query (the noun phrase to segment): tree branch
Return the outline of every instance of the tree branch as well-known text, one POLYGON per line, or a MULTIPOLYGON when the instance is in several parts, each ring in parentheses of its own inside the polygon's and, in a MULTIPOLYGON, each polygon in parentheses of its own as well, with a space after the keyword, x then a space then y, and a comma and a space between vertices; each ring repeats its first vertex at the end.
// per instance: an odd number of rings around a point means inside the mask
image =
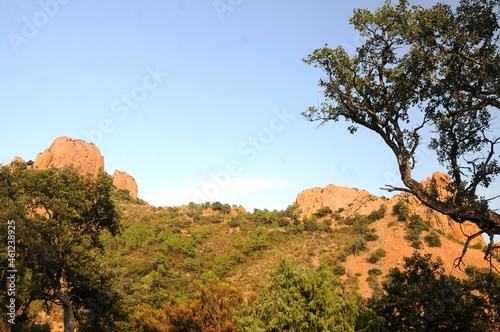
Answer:
POLYGON ((472 240, 477 237, 481 235, 484 231, 482 230, 478 232, 468 236, 463 248, 462 253, 454 262, 453 267, 461 270, 461 265, 465 265, 465 263, 463 263, 463 259, 467 251, 469 245, 472 240))

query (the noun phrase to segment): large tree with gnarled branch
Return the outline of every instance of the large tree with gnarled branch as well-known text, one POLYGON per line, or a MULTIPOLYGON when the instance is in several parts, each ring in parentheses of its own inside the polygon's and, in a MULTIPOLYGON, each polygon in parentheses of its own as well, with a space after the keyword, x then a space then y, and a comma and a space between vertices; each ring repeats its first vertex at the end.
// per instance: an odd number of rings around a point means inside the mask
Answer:
POLYGON ((500 172, 499 155, 496 149, 500 141, 500 130, 495 125, 500 107, 499 0, 462 0, 456 8, 439 3, 429 8, 409 5, 407 0, 401 0, 395 6, 389 1, 373 12, 366 9, 356 9, 349 21, 364 39, 364 44, 357 48, 355 56, 351 56, 341 47, 332 49, 327 46, 316 50, 303 61, 322 69, 326 75, 318 83, 324 90, 324 101, 317 107, 311 107, 302 114, 308 120, 323 123, 343 119, 353 123, 348 128, 353 134, 360 125, 378 134, 395 155, 404 187, 387 186, 386 190, 407 192, 414 195, 425 205, 448 216, 457 223, 471 221, 479 227, 480 231, 469 236, 462 255, 456 263, 460 265, 470 240, 484 233, 490 238, 485 258, 490 260, 499 245, 494 243, 494 236, 500 234, 500 215, 489 208, 489 198, 479 197, 478 190, 493 183, 500 172), (416 165, 415 153, 423 143, 423 132, 431 136, 428 147, 436 152, 439 162, 448 169, 451 180, 448 198, 444 199, 415 179, 412 172, 416 165))

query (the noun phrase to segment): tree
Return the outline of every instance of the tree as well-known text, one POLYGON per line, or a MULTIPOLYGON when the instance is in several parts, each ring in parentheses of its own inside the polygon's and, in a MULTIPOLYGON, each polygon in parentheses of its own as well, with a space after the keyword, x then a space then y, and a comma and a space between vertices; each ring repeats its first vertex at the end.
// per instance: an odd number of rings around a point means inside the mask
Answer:
POLYGON ((493 331, 498 329, 499 320, 497 314, 498 303, 492 296, 498 289, 498 277, 494 274, 490 277, 495 279, 494 288, 486 287, 480 282, 484 280, 484 275, 471 281, 463 280, 450 276, 445 275, 442 260, 433 261, 431 254, 423 255, 415 252, 412 257, 405 257, 404 272, 396 268, 391 270, 383 287, 383 294, 379 297, 373 297, 368 301, 368 306, 377 316, 364 314, 359 317, 370 317, 371 322, 366 325, 382 323, 381 331, 493 331))
POLYGON ((253 331, 259 330, 266 331, 354 331, 354 325, 357 314, 357 305, 353 296, 344 290, 340 281, 325 265, 315 270, 305 268, 283 257, 281 257, 279 266, 272 273, 270 286, 264 290, 258 301, 255 321, 247 329, 253 331))
MULTIPOLYGON (((119 230, 119 217, 110 198, 113 187, 111 177, 102 171, 97 177, 83 176, 73 167, 59 169, 29 170, 24 163, 15 163, 10 166, 4 166, 0 170, 0 217, 4 220, 14 220, 16 224, 16 266, 23 286, 18 288, 20 296, 16 296, 19 315, 35 300, 42 300, 49 304, 61 305, 64 312, 64 331, 73 331, 76 327, 77 319, 89 326, 100 325, 98 317, 106 314, 119 300, 111 285, 112 273, 105 263, 100 236, 102 230, 106 229, 115 235, 119 230)), ((2 224, 2 234, 5 231, 2 224)))
POLYGON ((456 263, 459 267, 471 239, 486 233, 490 239, 485 258, 491 260, 493 251, 500 246, 494 243, 494 235, 500 234, 500 215, 490 210, 487 199, 478 196, 478 188, 489 186, 500 172, 500 166, 495 149, 500 142, 500 137, 495 136, 495 123, 500 105, 499 15, 494 8, 500 5, 500 0, 461 0, 455 11, 447 4, 438 4, 430 8, 418 6, 409 7, 407 0, 401 0, 394 6, 387 0, 382 7, 373 12, 366 9, 356 9, 349 21, 365 40, 352 58, 342 47, 332 49, 327 46, 316 50, 303 61, 325 71, 326 77, 319 80, 319 86, 323 88, 325 99, 319 107, 311 107, 302 114, 308 120, 323 123, 343 119, 352 123, 348 128, 354 134, 360 125, 378 134, 395 155, 404 187, 387 186, 387 190, 411 193, 427 206, 448 216, 457 223, 471 221, 479 227, 480 231, 470 236, 466 242, 463 253, 456 263), (412 171, 416 165, 415 151, 424 143, 422 134, 425 130, 430 136, 428 147, 436 152, 438 161, 448 169, 451 180, 446 198, 440 197, 435 191, 414 179, 412 171))
POLYGON ((192 331, 221 332, 235 332, 239 330, 237 319, 233 313, 241 307, 243 300, 243 295, 240 290, 228 284, 221 281, 216 277, 211 277, 206 282, 196 284, 196 293, 193 299, 185 301, 174 299, 165 306, 165 312, 168 330, 173 332, 192 331))

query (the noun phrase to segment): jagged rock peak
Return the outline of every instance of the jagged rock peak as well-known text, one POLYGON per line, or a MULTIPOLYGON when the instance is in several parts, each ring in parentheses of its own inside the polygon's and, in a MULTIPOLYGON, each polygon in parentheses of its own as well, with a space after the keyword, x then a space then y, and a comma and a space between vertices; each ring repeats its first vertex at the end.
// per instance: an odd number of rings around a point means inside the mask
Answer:
POLYGON ((96 177, 100 170, 104 170, 104 158, 98 148, 92 143, 77 139, 70 138, 70 137, 63 136, 55 139, 48 149, 38 154, 34 162, 33 167, 35 169, 46 169, 52 167, 60 168, 72 165, 80 170, 84 174, 90 174, 96 177))
POLYGON ((131 197, 135 199, 139 198, 138 197, 138 187, 136 181, 132 176, 127 173, 123 171, 117 170, 115 170, 113 174, 113 183, 115 187, 119 190, 121 189, 130 191, 129 192, 131 197))

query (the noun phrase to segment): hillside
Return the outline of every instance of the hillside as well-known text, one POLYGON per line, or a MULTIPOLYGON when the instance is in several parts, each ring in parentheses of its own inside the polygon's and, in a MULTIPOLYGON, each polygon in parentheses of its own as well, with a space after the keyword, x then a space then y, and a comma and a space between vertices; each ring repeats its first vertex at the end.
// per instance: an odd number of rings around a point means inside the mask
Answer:
MULTIPOLYGON (((408 202, 408 197, 401 195, 388 199, 371 195, 365 191, 349 188, 340 188, 341 196, 327 196, 330 202, 336 202, 341 205, 323 206, 312 213, 312 207, 303 200, 304 193, 298 195, 297 202, 284 211, 256 210, 250 213, 228 204, 214 203, 201 205, 192 203, 186 206, 174 207, 153 207, 135 202, 119 201, 123 214, 123 234, 115 239, 106 238, 111 264, 120 272, 121 284, 127 285, 131 303, 136 304, 145 300, 155 302, 154 298, 163 298, 187 291, 184 287, 204 273, 213 273, 248 293, 257 294, 261 286, 266 283, 270 270, 276 265, 278 252, 306 265, 318 266, 323 260, 333 267, 344 266, 346 276, 354 276, 359 282, 361 293, 366 298, 373 292, 366 279, 368 270, 376 267, 387 273, 392 267, 401 266, 404 256, 409 256, 417 249, 408 238, 410 220, 398 221, 398 216, 392 212, 397 202, 408 202), (375 250, 382 248, 387 255, 373 264, 366 261, 375 250)), ((420 234, 420 251, 442 258, 447 273, 460 277, 465 277, 465 272, 453 268, 454 260, 459 257, 463 247, 463 236, 457 238, 454 233, 429 218, 431 212, 409 200, 407 217, 433 223, 430 228, 420 234), (441 241, 441 246, 431 246, 424 240, 430 233, 441 241)), ((466 264, 485 268, 489 265, 483 258, 482 246, 485 241, 479 240, 469 249, 465 260, 466 264)), ((313 188, 307 195, 318 191, 313 188)), ((329 186, 322 192, 328 192, 329 186)))
MULTIPOLYGON (((234 293, 242 308, 238 315, 245 316, 245 310, 252 312, 270 282, 272 274, 284 256, 297 266, 312 270, 324 266, 340 280, 346 293, 365 298, 381 294, 384 277, 395 267, 403 269, 404 257, 410 257, 415 251, 442 259, 445 275, 466 279, 465 269, 489 269, 489 264, 483 258, 484 239, 479 238, 471 244, 465 257, 463 269, 454 268, 454 262, 461 254, 466 234, 471 234, 478 230, 474 224, 465 224, 460 227, 446 217, 421 205, 414 197, 404 194, 388 198, 375 196, 364 190, 331 185, 303 190, 285 211, 256 210, 249 212, 241 207, 219 202, 178 206, 154 207, 137 197, 138 188, 132 176, 116 170, 113 176, 114 189, 112 199, 120 215, 121 231, 115 236, 104 230, 101 237, 106 263, 114 273, 113 284, 121 299, 121 310, 128 318, 132 331, 171 331, 158 328, 166 322, 172 323, 174 312, 185 320, 190 311, 196 312, 200 295, 207 291, 215 297, 222 296, 218 293, 234 293)), ((94 174, 102 169, 104 161, 97 148, 82 141, 60 138, 38 157, 31 169, 66 166, 75 160, 81 172, 94 174), (102 161, 97 168, 87 169, 81 161, 86 159, 102 161)), ((62 331, 61 314, 56 306, 46 315, 40 302, 32 303, 30 313, 36 316, 39 323, 50 323, 52 331, 62 331)), ((424 182, 442 195, 446 195, 447 175, 438 172, 424 182)), ((231 314, 228 319, 234 323, 235 318, 231 314)))

